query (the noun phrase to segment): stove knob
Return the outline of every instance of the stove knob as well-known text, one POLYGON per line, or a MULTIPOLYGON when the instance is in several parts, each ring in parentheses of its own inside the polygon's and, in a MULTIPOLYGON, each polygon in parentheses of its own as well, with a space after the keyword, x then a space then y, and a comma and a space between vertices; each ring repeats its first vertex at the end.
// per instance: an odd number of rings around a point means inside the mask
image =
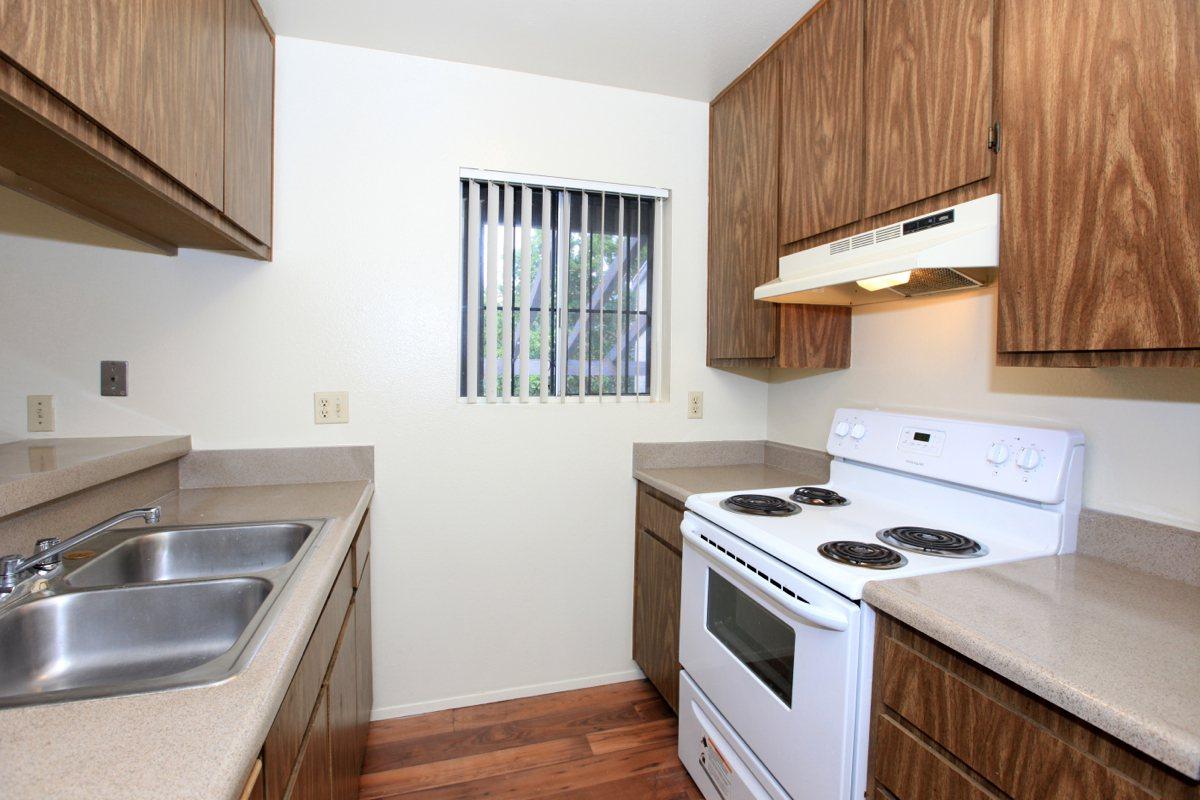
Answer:
POLYGON ((1017 465, 1023 470, 1030 471, 1036 468, 1041 462, 1041 457, 1039 452, 1033 448, 1024 448, 1018 456, 1017 465))
POLYGON ((851 428, 850 423, 843 421, 839 421, 834 428, 834 432, 837 437, 842 438, 846 436, 850 432, 851 428))
POLYGON ((861 440, 865 435, 867 431, 866 427, 861 423, 856 423, 852 428, 850 432, 851 437, 857 440, 861 440))
POLYGON ((1010 452, 1007 446, 1003 444, 993 444, 989 449, 986 456, 987 461, 995 465, 1000 465, 1006 462, 1009 458, 1010 452))

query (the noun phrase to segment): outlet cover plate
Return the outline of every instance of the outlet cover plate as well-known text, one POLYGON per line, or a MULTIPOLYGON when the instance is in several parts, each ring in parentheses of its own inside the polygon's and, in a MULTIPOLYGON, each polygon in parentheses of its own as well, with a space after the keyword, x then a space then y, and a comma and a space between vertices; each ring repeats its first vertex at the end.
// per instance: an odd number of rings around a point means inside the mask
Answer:
POLYGON ((111 396, 122 397, 127 396, 127 379, 128 361, 101 361, 100 392, 102 396, 111 396))
POLYGON ((314 424, 343 424, 349 422, 349 405, 348 392, 320 392, 314 393, 314 424))
POLYGON ((27 431, 32 432, 50 432, 55 430, 55 419, 53 399, 53 395, 28 395, 27 400, 27 431))
POLYGON ((699 391, 690 391, 688 394, 687 419, 703 419, 703 392, 699 391))

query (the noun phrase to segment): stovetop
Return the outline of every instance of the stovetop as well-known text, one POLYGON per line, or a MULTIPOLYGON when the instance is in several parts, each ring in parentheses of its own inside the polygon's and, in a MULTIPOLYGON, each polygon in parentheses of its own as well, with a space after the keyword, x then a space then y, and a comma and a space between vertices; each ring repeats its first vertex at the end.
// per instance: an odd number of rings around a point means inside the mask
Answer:
POLYGON ((853 600, 861 598, 863 586, 870 580, 894 579, 989 565, 1057 553, 1060 546, 1062 514, 1050 509, 836 459, 832 464, 830 482, 814 487, 832 491, 849 501, 841 505, 799 505, 800 511, 789 516, 764 516, 739 512, 725 501, 733 495, 753 494, 792 501, 795 486, 693 495, 687 499, 686 508, 853 600), (980 550, 965 558, 930 554, 885 543, 878 535, 883 530, 908 526, 947 532, 979 542, 980 550), (868 567, 831 560, 820 552, 822 544, 830 554, 854 560, 856 552, 868 567), (894 551, 896 559, 880 549, 894 551))

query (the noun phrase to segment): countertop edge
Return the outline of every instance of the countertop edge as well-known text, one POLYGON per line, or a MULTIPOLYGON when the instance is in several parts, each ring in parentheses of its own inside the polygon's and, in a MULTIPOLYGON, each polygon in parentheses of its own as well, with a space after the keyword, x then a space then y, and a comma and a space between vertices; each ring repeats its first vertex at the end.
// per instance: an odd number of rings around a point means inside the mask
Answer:
MULTIPOLYGON (((123 450, 59 468, 33 473, 0 484, 0 519, 78 492, 184 456, 191 451, 191 435, 169 436, 137 437, 155 440, 141 447, 123 450)), ((25 440, 14 444, 35 443, 39 440, 25 440)), ((48 446, 53 442, 63 440, 46 440, 48 446)))
POLYGON ((906 592, 889 586, 887 581, 869 581, 864 588, 863 600, 876 609, 893 617, 927 635, 963 656, 976 662, 1046 701, 1078 717, 1150 757, 1192 779, 1200 779, 1200 739, 1195 734, 1172 725, 1105 704, 1061 679, 1053 671, 1039 666, 1023 653, 974 635, 962 626, 906 592), (1173 741, 1161 732, 1165 728, 1185 742, 1173 741), (1129 735, 1130 729, 1136 730, 1136 738, 1129 735))

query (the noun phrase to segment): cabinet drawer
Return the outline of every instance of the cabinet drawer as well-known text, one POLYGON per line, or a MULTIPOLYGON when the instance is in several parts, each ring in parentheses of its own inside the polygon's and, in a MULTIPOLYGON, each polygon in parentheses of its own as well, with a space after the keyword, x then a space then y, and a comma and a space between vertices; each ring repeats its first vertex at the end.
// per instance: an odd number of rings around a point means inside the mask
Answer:
POLYGON ((267 800, 279 800, 283 795, 285 787, 301 749, 301 745, 343 625, 352 598, 352 557, 348 555, 344 561, 321 614, 264 743, 265 788, 267 800))
MULTIPOLYGON (((1152 800, 1153 795, 1020 714, 893 639, 885 637, 879 642, 882 650, 879 700, 1015 800, 1090 800, 1101 797, 1111 800, 1152 800)), ((876 719, 880 731, 887 730, 884 717, 876 719)), ((962 658, 950 653, 952 659, 962 658)))
POLYGON ((889 718, 881 716, 876 718, 874 763, 877 796, 886 797, 878 789, 885 788, 899 800, 995 800, 994 796, 977 785, 963 772, 927 747, 889 718))
POLYGON ((683 518, 683 510, 670 504, 651 488, 639 483, 637 503, 637 530, 649 532, 676 550, 682 552, 682 536, 680 528, 683 518))

